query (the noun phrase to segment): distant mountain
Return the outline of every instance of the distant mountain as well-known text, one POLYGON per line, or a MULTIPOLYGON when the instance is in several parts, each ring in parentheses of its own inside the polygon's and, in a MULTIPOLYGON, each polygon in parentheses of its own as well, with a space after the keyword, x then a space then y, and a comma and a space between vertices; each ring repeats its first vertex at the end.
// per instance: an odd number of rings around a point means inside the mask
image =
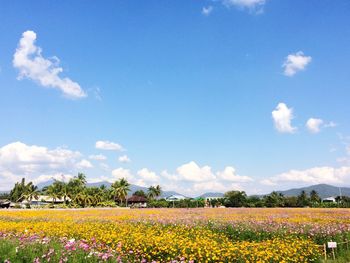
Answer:
POLYGON ((224 196, 224 194, 219 192, 208 192, 206 193, 205 193, 199 196, 199 198, 215 197, 220 198, 224 196))
POLYGON ((318 193, 321 198, 324 198, 332 196, 339 196, 340 194, 344 196, 350 196, 350 188, 348 187, 338 187, 330 185, 324 184, 317 184, 319 185, 314 185, 306 187, 299 188, 295 188, 284 191, 278 191, 276 192, 281 193, 285 196, 297 196, 304 190, 309 195, 312 190, 314 190, 318 193))
POLYGON ((39 190, 41 190, 45 187, 49 186, 54 183, 54 180, 52 179, 49 180, 41 183, 39 183, 35 186, 37 186, 39 190))

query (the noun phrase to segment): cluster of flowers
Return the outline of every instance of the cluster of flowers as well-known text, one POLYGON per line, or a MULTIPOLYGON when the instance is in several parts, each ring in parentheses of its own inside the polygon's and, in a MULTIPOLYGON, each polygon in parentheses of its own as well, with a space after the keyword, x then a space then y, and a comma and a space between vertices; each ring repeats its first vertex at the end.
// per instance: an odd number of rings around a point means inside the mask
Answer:
MULTIPOLYGON (((102 261, 125 262, 238 262, 313 262, 320 258, 320 250, 313 238, 316 235, 335 235, 342 231, 349 233, 350 216, 342 210, 331 210, 337 214, 330 218, 328 210, 312 209, 180 209, 150 209, 140 210, 96 209, 85 209, 83 210, 70 210, 0 211, 0 228, 3 232, 1 237, 7 239, 14 234, 21 242, 25 239, 29 243, 35 243, 37 238, 41 242, 49 237, 59 242, 63 249, 61 260, 62 263, 76 253, 83 253, 86 258, 96 258, 102 261), (328 228, 329 223, 335 228, 328 228)), ((38 254, 38 260, 46 260, 55 254, 56 250, 47 250, 44 257, 38 254)))

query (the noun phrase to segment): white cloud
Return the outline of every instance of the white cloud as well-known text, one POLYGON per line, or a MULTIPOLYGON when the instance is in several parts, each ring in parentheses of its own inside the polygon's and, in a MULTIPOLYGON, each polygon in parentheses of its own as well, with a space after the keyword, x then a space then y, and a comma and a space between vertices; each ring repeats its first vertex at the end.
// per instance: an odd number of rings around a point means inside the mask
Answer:
POLYGON ((184 180, 196 182, 207 181, 215 178, 215 177, 211 170, 211 167, 207 166, 200 167, 193 161, 190 162, 181 166, 177 168, 177 172, 181 177, 184 180))
POLYGON ((57 57, 53 57, 52 59, 47 59, 42 56, 42 49, 36 46, 35 43, 37 37, 35 32, 31 31, 27 31, 23 33, 13 58, 13 66, 19 70, 19 78, 28 78, 38 82, 41 86, 56 88, 62 91, 65 96, 72 98, 82 98, 87 96, 79 84, 68 78, 62 78, 58 75, 64 70, 58 66, 59 61, 57 57))
POLYGON ((137 174, 141 179, 142 181, 147 182, 152 182, 150 183, 158 182, 160 178, 157 176, 155 172, 151 171, 146 168, 143 168, 137 172, 137 174))
POLYGON ((326 122, 321 119, 315 118, 309 118, 307 122, 306 121, 306 126, 309 131, 309 132, 314 133, 319 133, 321 130, 321 128, 333 128, 337 126, 337 124, 331 121, 332 122, 324 123, 326 122))
POLYGON ((97 141, 95 145, 95 146, 97 149, 106 150, 123 151, 123 147, 120 144, 108 141, 97 141))
POLYGON ((297 72, 305 69, 306 67, 311 61, 312 60, 311 56, 305 56, 302 51, 300 51, 294 54, 289 54, 286 58, 282 66, 284 69, 284 75, 289 76, 289 77, 294 76, 297 72))
POLYGON ((65 174, 57 173, 55 174, 45 175, 41 175, 36 178, 33 179, 33 183, 36 184, 37 184, 49 181, 50 180, 56 180, 60 181, 67 182, 74 177, 74 176, 70 174, 65 174))
POLYGON ((107 159, 107 157, 101 154, 97 154, 99 155, 91 155, 90 154, 89 159, 95 160, 102 161, 107 159))
POLYGON ((208 7, 203 7, 202 10, 202 14, 206 16, 209 16, 213 10, 213 7, 211 6, 206 6, 208 7))
POLYGON ((337 126, 337 123, 336 123, 332 121, 329 122, 324 124, 324 127, 327 128, 333 128, 337 126))
POLYGON ((292 126, 291 122, 294 117, 293 114, 293 110, 292 108, 288 108, 286 104, 284 103, 279 103, 275 110, 273 111, 272 112, 272 116, 274 123, 275 127, 279 132, 284 133, 294 133, 297 129, 298 128, 292 126))
POLYGON ((308 130, 312 133, 316 133, 320 132, 321 125, 325 122, 321 119, 313 118, 309 118, 307 122, 306 121, 306 126, 308 130))
POLYGON ((222 171, 217 172, 217 177, 220 179, 228 181, 244 183, 245 182, 250 182, 254 180, 250 177, 246 176, 241 176, 236 174, 236 171, 234 167, 228 166, 222 171))
POLYGON ((166 179, 170 181, 177 181, 181 180, 180 176, 179 175, 175 175, 170 173, 166 170, 165 170, 161 172, 161 176, 166 179))
POLYGON ((126 155, 123 155, 119 157, 118 160, 119 162, 123 163, 127 163, 131 162, 130 158, 126 155))
POLYGON ((4 146, 0 150, 0 165, 1 169, 10 171, 14 173, 23 174, 27 174, 50 170, 58 170, 63 168, 67 169, 74 168, 77 160, 81 155, 79 152, 74 152, 70 150, 59 148, 52 150, 47 149, 49 148, 34 145, 30 146, 20 142, 15 142, 4 146))
POLYGON ((258 14, 262 13, 264 9, 264 5, 266 4, 266 0, 222 0, 222 2, 225 6, 230 7, 234 6, 239 8, 242 9, 248 9, 250 12, 258 14))
POLYGON ((165 189, 179 191, 179 192, 189 196, 197 196, 206 192, 225 192, 229 190, 242 190, 253 182, 253 178, 246 176, 241 176, 237 174, 235 168, 228 166, 222 171, 212 172, 211 166, 207 166, 200 167, 196 162, 192 161, 178 167, 175 173, 170 173, 166 170, 162 171, 161 174, 160 179, 165 189))
POLYGON ((202 192, 203 193, 207 191, 213 192, 224 192, 227 190, 227 186, 226 188, 225 185, 220 182, 216 181, 209 181, 207 182, 203 182, 195 183, 192 188, 192 191, 198 192, 202 192))
POLYGON ((346 166, 341 167, 337 168, 325 166, 323 167, 316 167, 304 170, 291 170, 287 172, 262 180, 261 183, 263 184, 272 186, 280 184, 295 183, 303 185, 306 183, 309 184, 323 184, 321 183, 330 184, 342 184, 350 182, 350 167, 346 166))
POLYGON ((77 168, 80 169, 93 168, 93 166, 88 160, 85 159, 81 160, 81 161, 77 163, 77 168))
POLYGON ((130 171, 130 170, 122 168, 117 168, 112 171, 112 174, 113 178, 118 180, 124 178, 131 181, 131 180, 135 178, 133 176, 130 171))
POLYGON ((21 142, 15 142, 6 145, 0 148, 0 175, 1 189, 6 190, 12 188, 14 183, 23 177, 32 181, 36 180, 37 181, 47 177, 57 176, 57 174, 65 174, 63 175, 71 174, 76 171, 78 164, 81 160, 81 153, 62 148, 50 149, 46 147, 33 145, 27 145, 21 142))

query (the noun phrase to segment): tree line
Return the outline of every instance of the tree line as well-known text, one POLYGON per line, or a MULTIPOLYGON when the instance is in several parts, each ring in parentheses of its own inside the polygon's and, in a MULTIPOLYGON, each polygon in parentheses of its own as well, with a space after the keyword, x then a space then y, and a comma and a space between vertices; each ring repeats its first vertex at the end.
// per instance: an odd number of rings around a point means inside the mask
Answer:
POLYGON ((223 205, 227 207, 350 207, 350 197, 344 196, 338 196, 335 198, 336 202, 323 202, 316 190, 312 190, 309 195, 306 191, 302 191, 298 196, 285 196, 281 193, 274 191, 268 195, 262 196, 263 197, 255 196, 247 196, 244 191, 230 191, 226 193, 223 198, 214 199, 210 201, 212 206, 223 205))
MULTIPOLYGON (((40 189, 31 182, 27 183, 24 178, 19 182, 16 183, 10 193, 0 195, 0 199, 7 199, 16 203, 24 201, 28 204, 35 200, 39 201, 41 195, 48 196, 51 200, 51 207, 59 200, 62 207, 100 207, 127 206, 127 200, 131 185, 125 178, 117 180, 109 187, 102 185, 98 187, 88 187, 86 177, 83 173, 79 173, 67 182, 56 180, 50 185, 40 189)), ((249 196, 243 191, 229 191, 225 193, 223 197, 213 198, 208 199, 202 198, 189 198, 177 201, 168 201, 160 197, 162 193, 161 187, 157 185, 148 187, 146 192, 142 190, 135 191, 132 195, 140 196, 146 198, 149 207, 176 207, 181 208, 204 207, 217 207, 221 206, 230 207, 350 207, 350 197, 344 196, 338 196, 335 203, 326 203, 322 201, 318 193, 314 189, 308 195, 304 190, 297 196, 286 196, 275 191, 266 196, 249 196)))
MULTIPOLYGON (((9 194, 3 194, 1 198, 5 198, 16 203, 24 201, 29 204, 33 201, 39 201, 41 195, 47 196, 51 199, 52 207, 57 201, 61 201, 62 206, 77 207, 106 207, 119 205, 120 206, 126 206, 128 194, 130 191, 130 183, 124 178, 115 181, 110 188, 104 185, 97 187, 88 187, 86 177, 83 173, 79 173, 67 182, 56 180, 50 185, 40 189, 31 182, 27 183, 23 177, 20 182, 16 182, 9 194)), ((156 199, 161 195, 162 191, 160 185, 148 187, 146 194, 144 191, 136 191, 134 195, 141 194, 141 196, 145 196, 149 201, 156 199)))

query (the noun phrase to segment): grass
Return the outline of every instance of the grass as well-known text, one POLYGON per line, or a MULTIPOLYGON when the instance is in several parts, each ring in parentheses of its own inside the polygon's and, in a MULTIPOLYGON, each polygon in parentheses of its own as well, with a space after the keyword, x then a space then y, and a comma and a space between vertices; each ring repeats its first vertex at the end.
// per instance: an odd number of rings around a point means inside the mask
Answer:
MULTIPOLYGON (((52 241, 48 244, 34 243, 20 244, 20 242, 15 240, 8 240, 0 239, 0 262, 6 262, 6 259, 12 263, 22 263, 45 262, 59 262, 80 263, 84 262, 91 263, 96 263, 101 261, 97 258, 88 254, 82 250, 78 250, 73 253, 67 253, 59 242, 52 241)), ((106 262, 111 262, 107 260, 106 262)))

